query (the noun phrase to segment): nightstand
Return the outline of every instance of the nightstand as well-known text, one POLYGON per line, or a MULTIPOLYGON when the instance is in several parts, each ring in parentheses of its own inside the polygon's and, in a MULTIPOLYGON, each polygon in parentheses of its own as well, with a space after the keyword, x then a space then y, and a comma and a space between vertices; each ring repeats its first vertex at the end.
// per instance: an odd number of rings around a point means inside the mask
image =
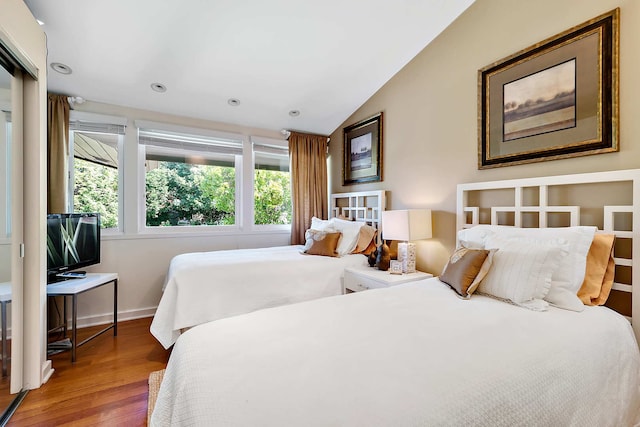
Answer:
POLYGON ((398 275, 389 273, 388 271, 383 271, 370 267, 350 267, 345 269, 344 278, 344 283, 345 293, 362 291, 371 289, 384 288, 400 284, 433 277, 433 275, 425 272, 418 272, 398 275))

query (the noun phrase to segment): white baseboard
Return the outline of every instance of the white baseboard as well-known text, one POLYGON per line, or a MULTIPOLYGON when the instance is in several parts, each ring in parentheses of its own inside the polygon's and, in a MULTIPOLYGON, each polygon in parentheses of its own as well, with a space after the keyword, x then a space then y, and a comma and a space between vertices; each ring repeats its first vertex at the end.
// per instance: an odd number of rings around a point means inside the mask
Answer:
POLYGON ((46 360, 43 365, 42 368, 41 372, 42 384, 46 383, 49 380, 52 375, 54 371, 51 360, 46 360))
MULTIPOLYGON (((150 308, 145 308, 123 311, 118 311, 118 322, 143 318, 153 317, 157 308, 158 307, 148 307, 150 308)), ((78 328, 81 328, 106 324, 113 322, 113 312, 103 314, 87 316, 78 318, 78 328)), ((69 326, 70 328, 70 321, 69 326)))

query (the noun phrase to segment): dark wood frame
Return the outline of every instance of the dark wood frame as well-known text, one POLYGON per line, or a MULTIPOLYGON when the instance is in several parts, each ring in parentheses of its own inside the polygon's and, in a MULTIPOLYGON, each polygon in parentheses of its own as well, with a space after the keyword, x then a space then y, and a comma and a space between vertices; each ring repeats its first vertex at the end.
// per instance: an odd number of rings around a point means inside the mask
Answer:
POLYGON ((478 70, 478 169, 483 169, 619 151, 619 8, 611 11, 478 70), (516 80, 524 78, 559 64, 572 58, 577 62, 576 81, 575 125, 569 129, 556 130, 520 138, 515 141, 503 141, 504 86, 516 80))
POLYGON ((368 182, 382 181, 382 167, 383 123, 383 112, 376 115, 344 128, 343 167, 343 185, 368 182), (353 168, 351 154, 352 140, 371 133, 371 161, 370 166, 361 170, 357 170, 353 168))

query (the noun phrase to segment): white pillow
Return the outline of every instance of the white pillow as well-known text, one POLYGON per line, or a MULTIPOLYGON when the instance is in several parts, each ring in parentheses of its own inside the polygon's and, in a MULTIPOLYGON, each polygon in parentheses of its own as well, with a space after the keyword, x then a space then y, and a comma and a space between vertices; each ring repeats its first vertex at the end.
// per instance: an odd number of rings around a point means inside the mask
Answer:
POLYGON ((552 276, 552 285, 553 291, 550 291, 545 299, 555 306, 575 311, 580 301, 577 294, 584 280, 586 268, 586 258, 597 228, 593 226, 560 227, 556 228, 521 228, 505 226, 481 225, 458 231, 458 240, 468 248, 484 248, 486 240, 491 236, 514 237, 524 237, 550 241, 560 238, 568 242, 568 255, 562 259, 559 267, 552 276))
POLYGON ((489 271, 480 284, 478 292, 496 297, 533 310, 545 311, 549 303, 543 300, 550 290, 553 273, 557 270, 562 261, 567 255, 568 242, 563 239, 548 241, 517 237, 503 238, 499 236, 489 236, 485 242, 485 249, 498 249, 493 258, 493 263, 489 271))
POLYGON ((559 308, 579 312, 584 311, 585 306, 578 296, 570 291, 566 282, 557 282, 552 279, 551 286, 549 292, 544 299, 552 305, 559 308))
POLYGON ((332 218, 330 221, 332 227, 341 232, 342 236, 338 244, 337 251, 340 257, 351 253, 356 247, 358 240, 360 229, 365 223, 364 222, 344 220, 337 218, 332 218))
POLYGON ((326 228, 331 225, 331 221, 329 220, 323 220, 318 218, 314 216, 315 217, 312 217, 310 229, 322 231, 326 228))
POLYGON ((458 247, 463 246, 469 249, 485 249, 485 242, 488 236, 495 234, 502 226, 478 225, 470 228, 459 230, 457 234, 458 240, 458 247))

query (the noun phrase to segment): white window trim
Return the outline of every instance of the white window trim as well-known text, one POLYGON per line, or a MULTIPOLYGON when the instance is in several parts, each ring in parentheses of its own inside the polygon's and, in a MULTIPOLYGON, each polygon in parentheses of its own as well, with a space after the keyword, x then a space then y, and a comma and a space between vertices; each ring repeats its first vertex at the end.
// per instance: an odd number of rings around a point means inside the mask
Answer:
POLYGON ((163 131, 186 134, 204 136, 214 138, 243 141, 245 140, 245 136, 241 134, 219 131, 208 129, 183 126, 157 122, 142 120, 134 120, 134 124, 136 131, 140 129, 151 129, 159 131, 163 131))
POLYGON ((83 122, 110 124, 125 126, 127 125, 127 118, 123 117, 115 116, 86 112, 71 110, 70 113, 70 122, 78 121, 83 122))

